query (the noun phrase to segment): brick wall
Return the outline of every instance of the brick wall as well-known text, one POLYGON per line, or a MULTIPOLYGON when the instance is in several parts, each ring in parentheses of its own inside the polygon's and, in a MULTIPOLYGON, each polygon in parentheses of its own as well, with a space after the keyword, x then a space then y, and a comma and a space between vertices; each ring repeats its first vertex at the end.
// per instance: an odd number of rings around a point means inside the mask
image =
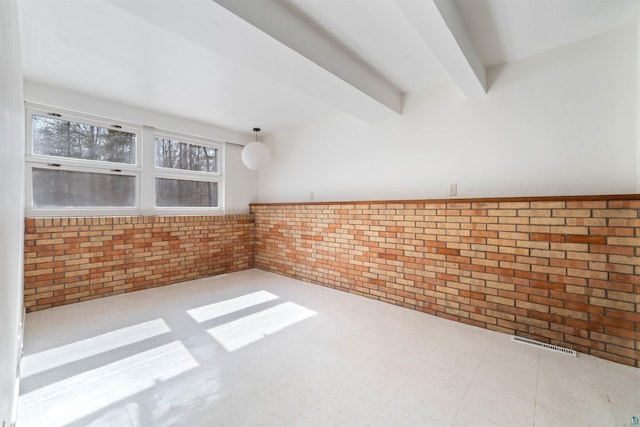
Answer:
POLYGON ((248 215, 202 216, 78 218, 30 218, 25 220, 25 255, 24 289, 25 307, 30 311, 190 280, 254 267, 255 230, 253 216, 248 215))
POLYGON ((256 264, 258 268, 496 331, 528 337, 640 368, 640 218, 640 196, 600 197, 532 198, 470 200, 285 204, 256 204, 251 206, 256 222, 256 264))

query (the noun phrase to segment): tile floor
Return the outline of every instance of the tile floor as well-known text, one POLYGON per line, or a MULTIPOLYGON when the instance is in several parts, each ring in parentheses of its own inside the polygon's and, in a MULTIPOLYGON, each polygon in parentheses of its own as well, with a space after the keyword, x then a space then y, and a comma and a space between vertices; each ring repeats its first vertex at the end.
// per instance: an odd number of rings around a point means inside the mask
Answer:
POLYGON ((18 427, 39 426, 328 426, 629 426, 633 415, 640 415, 640 370, 580 354, 577 358, 511 342, 509 336, 448 321, 416 312, 256 270, 237 273, 32 313, 27 316, 18 427))

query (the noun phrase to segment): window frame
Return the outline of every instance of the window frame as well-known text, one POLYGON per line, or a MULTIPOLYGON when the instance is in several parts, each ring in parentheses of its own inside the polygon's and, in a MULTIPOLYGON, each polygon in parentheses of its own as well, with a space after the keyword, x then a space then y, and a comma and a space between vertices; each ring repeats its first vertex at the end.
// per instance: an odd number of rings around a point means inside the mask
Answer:
POLYGON ((178 215, 219 214, 224 214, 224 149, 225 145, 224 142, 212 139, 189 135, 163 130, 155 130, 152 135, 152 150, 147 150, 152 155, 152 161, 148 163, 153 165, 153 206, 153 210, 159 214, 178 215), (156 193, 155 184, 157 178, 174 179, 192 181, 213 182, 217 183, 218 197, 218 207, 159 207, 155 198, 156 193), (218 150, 218 172, 209 172, 186 170, 182 169, 161 167, 156 165, 156 139, 167 139, 190 144, 214 148, 218 150))
POLYGON ((140 176, 134 172, 130 171, 124 171, 117 173, 102 169, 94 169, 86 167, 65 167, 64 165, 57 167, 39 163, 27 163, 26 168, 26 212, 27 216, 114 216, 130 214, 135 215, 139 212, 138 203, 138 196, 140 185, 140 176), (33 169, 40 169, 92 173, 119 176, 133 176, 135 179, 135 205, 132 207, 117 207, 113 206, 95 207, 38 207, 33 205, 33 182, 32 173, 33 169))
POLYGON ((140 164, 141 150, 140 152, 141 127, 131 124, 122 123, 118 121, 111 121, 77 113, 64 112, 58 109, 45 109, 33 107, 28 107, 26 110, 27 121, 26 138, 26 156, 31 159, 50 160, 59 160, 65 163, 76 164, 80 166, 89 164, 106 169, 110 169, 116 165, 118 169, 131 169, 136 168, 140 169, 140 164), (33 153, 33 129, 32 124, 33 116, 45 117, 49 116, 54 119, 72 121, 78 123, 110 129, 116 131, 126 132, 136 135, 136 161, 133 163, 126 163, 72 158, 33 153))
POLYGON ((158 129, 148 126, 58 108, 45 105, 26 102, 25 185, 25 217, 75 217, 161 215, 177 216, 182 215, 224 215, 224 190, 225 142, 217 139, 158 129), (33 115, 77 122, 135 134, 136 139, 134 164, 78 159, 38 154, 33 154, 33 115), (33 199, 33 185, 32 172, 34 168, 131 176, 135 176, 135 207, 35 207, 33 199), (159 167, 155 166, 155 138, 165 138, 198 145, 212 147, 218 149, 218 173, 185 170, 159 167), (155 178, 183 179, 194 181, 216 182, 218 187, 218 207, 157 207, 155 197, 155 178))
POLYGON ((31 104, 26 104, 26 119, 25 170, 26 176, 25 187, 25 213, 27 217, 50 216, 97 216, 136 215, 140 209, 141 171, 142 146, 141 141, 141 127, 128 123, 116 120, 110 120, 89 115, 50 107, 31 104), (134 134, 136 138, 135 151, 135 163, 131 164, 126 163, 79 159, 39 154, 33 154, 33 116, 48 117, 101 127, 134 134), (33 197, 33 185, 32 172, 34 168, 67 171, 97 173, 112 175, 135 176, 135 203, 133 207, 35 207, 33 197))

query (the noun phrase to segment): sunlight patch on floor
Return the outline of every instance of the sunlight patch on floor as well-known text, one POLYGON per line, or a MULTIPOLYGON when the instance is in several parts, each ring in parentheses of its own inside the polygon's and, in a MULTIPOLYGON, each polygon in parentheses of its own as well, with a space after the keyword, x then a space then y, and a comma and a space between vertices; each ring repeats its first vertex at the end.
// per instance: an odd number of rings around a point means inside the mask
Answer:
POLYGON ((263 290, 249 294, 219 302, 203 306, 186 311, 196 322, 200 323, 242 310, 254 306, 280 298, 269 292, 263 290))
POLYGON ((166 333, 170 332, 169 326, 161 319, 153 320, 123 328, 55 348, 24 356, 21 365, 21 374, 23 378, 70 363, 132 344, 166 333))
POLYGON ((135 394, 150 388, 161 382, 166 381, 199 366, 199 364, 181 342, 174 341, 169 343, 132 356, 47 385, 37 390, 21 396, 19 418, 35 421, 38 425, 61 426, 95 413, 135 394))
POLYGON ((260 340, 265 337, 301 321, 317 314, 313 311, 292 302, 287 302, 276 306, 208 330, 206 331, 217 340, 227 351, 232 352, 260 340))

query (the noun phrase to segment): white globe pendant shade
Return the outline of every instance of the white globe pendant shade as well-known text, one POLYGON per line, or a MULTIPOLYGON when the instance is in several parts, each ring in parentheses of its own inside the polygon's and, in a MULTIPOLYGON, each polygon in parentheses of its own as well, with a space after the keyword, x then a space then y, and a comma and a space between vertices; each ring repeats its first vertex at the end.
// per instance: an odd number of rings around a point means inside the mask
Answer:
POLYGON ((267 165, 271 159, 271 154, 269 148, 264 144, 258 141, 258 133, 261 129, 256 127, 252 129, 256 134, 256 141, 245 145, 241 153, 241 157, 243 162, 246 167, 252 170, 257 170, 267 165))
POLYGON ((267 165, 271 159, 271 154, 269 148, 261 142, 255 141, 244 146, 241 153, 241 157, 243 162, 246 167, 252 170, 257 170, 267 165))

